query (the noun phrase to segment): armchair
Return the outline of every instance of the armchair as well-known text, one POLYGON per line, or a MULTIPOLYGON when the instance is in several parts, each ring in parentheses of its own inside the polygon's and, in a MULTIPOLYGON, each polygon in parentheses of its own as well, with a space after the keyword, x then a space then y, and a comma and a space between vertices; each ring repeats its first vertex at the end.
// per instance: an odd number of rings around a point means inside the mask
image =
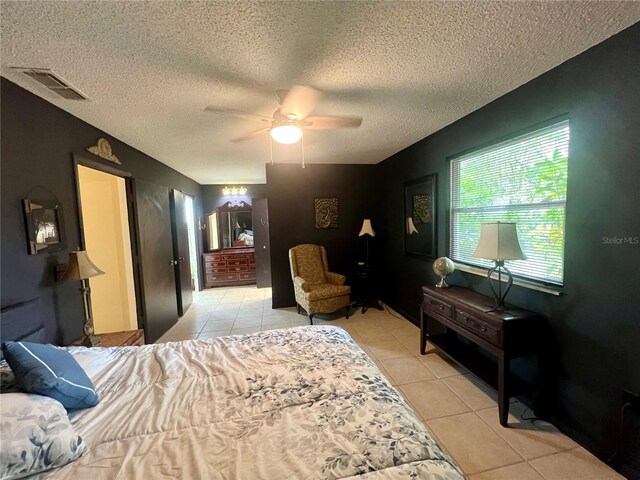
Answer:
POLYGON ((350 296, 351 288, 344 285, 345 276, 328 271, 328 264, 326 250, 323 246, 308 244, 303 244, 289 249, 289 255, 290 265, 298 313, 301 307, 307 312, 311 324, 313 324, 313 316, 317 313, 331 313, 346 306, 346 318, 349 319, 350 296))

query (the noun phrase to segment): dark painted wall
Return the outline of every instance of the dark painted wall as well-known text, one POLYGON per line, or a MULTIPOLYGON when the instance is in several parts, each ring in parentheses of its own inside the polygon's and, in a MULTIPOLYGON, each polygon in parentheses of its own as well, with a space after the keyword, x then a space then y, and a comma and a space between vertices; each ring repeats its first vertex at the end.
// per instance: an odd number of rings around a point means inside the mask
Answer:
POLYGON ((363 252, 363 242, 358 236, 364 218, 371 218, 375 230, 378 224, 378 214, 372 202, 378 196, 375 185, 377 165, 334 165, 308 164, 304 169, 298 164, 267 165, 267 196, 268 200, 273 298, 273 306, 277 308, 296 305, 288 258, 289 247, 304 243, 313 243, 325 246, 327 250, 330 270, 339 273, 350 275, 363 252), (338 197, 339 228, 315 229, 314 198, 338 197))
POLYGON ((46 327, 46 341, 61 344, 68 344, 82 335, 83 309, 78 282, 55 283, 53 275, 53 264, 66 262, 66 252, 74 250, 79 243, 79 231, 72 154, 76 153, 102 162, 84 149, 94 145, 100 136, 108 139, 115 153, 123 163, 120 168, 131 173, 136 178, 181 190, 196 198, 196 206, 200 209, 200 188, 199 184, 161 163, 8 81, 2 77, 1 84, 1 240, 1 303, 2 307, 39 296, 42 316, 46 327), (67 250, 50 254, 28 255, 23 217, 20 201, 32 192, 32 198, 46 198, 50 195, 43 189, 33 190, 40 185, 52 192, 63 205, 67 243, 67 250))
MULTIPOLYGON (((565 113, 569 113, 571 129, 566 227, 565 288, 561 297, 517 287, 508 295, 510 302, 548 315, 560 356, 557 364, 558 386, 558 418, 560 425, 576 439, 604 457, 611 455, 619 423, 623 387, 640 392, 640 320, 640 244, 605 244, 602 237, 640 237, 640 62, 640 28, 637 24, 377 165, 382 182, 380 196, 385 199, 379 230, 398 233, 384 236, 385 268, 387 276, 384 300, 415 318, 418 314, 418 298, 420 285, 436 281, 430 262, 404 256, 402 243, 403 215, 403 182, 434 172, 438 173, 438 256, 448 255, 449 156, 565 113)), ((450 283, 467 286, 490 295, 486 280, 479 276, 455 272, 450 283)))

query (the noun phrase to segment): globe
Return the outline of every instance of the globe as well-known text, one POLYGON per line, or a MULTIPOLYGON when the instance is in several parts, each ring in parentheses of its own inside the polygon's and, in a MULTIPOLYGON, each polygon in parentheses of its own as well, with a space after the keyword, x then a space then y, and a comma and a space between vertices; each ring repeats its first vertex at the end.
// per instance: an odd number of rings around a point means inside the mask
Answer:
POLYGON ((448 286, 445 281, 445 277, 455 271, 455 266, 454 262, 450 259, 446 257, 439 257, 433 264, 433 270, 437 275, 441 277, 440 282, 435 286, 441 288, 447 288, 448 286))

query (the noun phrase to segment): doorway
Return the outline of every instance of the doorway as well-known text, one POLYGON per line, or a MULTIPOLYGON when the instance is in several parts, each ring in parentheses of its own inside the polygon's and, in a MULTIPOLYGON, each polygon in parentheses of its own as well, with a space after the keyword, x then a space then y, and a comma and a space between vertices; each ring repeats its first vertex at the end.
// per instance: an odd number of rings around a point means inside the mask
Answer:
POLYGON ((196 218, 194 202, 192 196, 185 195, 185 215, 187 222, 188 235, 189 255, 190 268, 192 280, 192 288, 196 291, 201 291, 200 283, 200 279, 198 271, 198 261, 195 225, 195 218, 196 218))
POLYGON ((138 321, 132 256, 126 181, 122 177, 82 165, 77 164, 77 180, 83 242, 83 246, 92 260, 105 274, 91 279, 91 293, 94 327, 96 334, 138 329, 138 321))

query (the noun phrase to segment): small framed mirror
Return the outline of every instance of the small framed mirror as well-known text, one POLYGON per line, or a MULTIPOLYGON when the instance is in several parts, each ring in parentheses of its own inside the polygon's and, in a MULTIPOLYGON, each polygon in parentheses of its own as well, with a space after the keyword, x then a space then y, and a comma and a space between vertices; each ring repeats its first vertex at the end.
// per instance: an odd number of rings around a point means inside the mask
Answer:
POLYGON ((433 259, 437 258, 436 215, 436 185, 437 177, 435 173, 405 183, 404 194, 405 215, 404 220, 404 236, 405 254, 433 259))
POLYGON ((62 204, 56 201, 34 201, 30 199, 23 199, 22 201, 26 227, 28 244, 28 254, 33 255, 41 253, 58 251, 66 248, 62 204))

